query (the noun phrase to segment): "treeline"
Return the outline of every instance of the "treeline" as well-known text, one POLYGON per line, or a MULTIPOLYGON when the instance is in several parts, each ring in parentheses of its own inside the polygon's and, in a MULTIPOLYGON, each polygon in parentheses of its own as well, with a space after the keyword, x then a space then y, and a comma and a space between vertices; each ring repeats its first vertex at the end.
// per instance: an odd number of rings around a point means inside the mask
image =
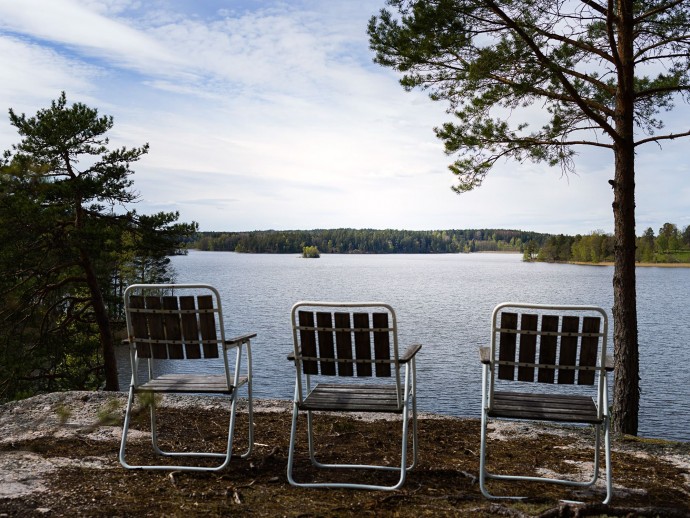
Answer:
POLYGON ((544 244, 550 235, 516 230, 480 229, 420 231, 399 230, 349 229, 318 229, 312 230, 230 232, 199 232, 196 241, 190 244, 190 248, 208 251, 230 251, 246 253, 302 253, 304 247, 315 247, 322 253, 346 254, 351 253, 384 254, 407 253, 411 254, 462 253, 494 251, 523 252, 526 243, 531 242, 538 247, 544 244))
MULTIPOLYGON (((595 231, 587 235, 568 236, 564 235, 550 236, 541 247, 527 246, 524 251, 525 259, 552 262, 589 262, 596 263, 614 261, 614 236, 600 231, 595 231)), ((690 224, 680 231, 676 224, 665 223, 656 235, 652 228, 647 228, 643 234, 637 238, 636 258, 638 262, 651 263, 690 263, 690 224)))

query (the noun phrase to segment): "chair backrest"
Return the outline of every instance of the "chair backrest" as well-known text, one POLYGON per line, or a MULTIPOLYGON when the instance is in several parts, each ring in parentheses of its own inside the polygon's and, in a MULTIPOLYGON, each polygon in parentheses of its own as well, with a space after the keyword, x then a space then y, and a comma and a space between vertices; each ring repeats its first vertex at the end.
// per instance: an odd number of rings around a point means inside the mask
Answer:
POLYGON ((504 303, 495 308, 492 317, 491 358, 496 369, 495 376, 500 380, 571 385, 594 385, 597 374, 605 368, 606 346, 608 330, 607 313, 601 308, 593 306, 555 306, 514 303, 504 303))
POLYGON ((300 302, 292 307, 292 319, 294 350, 294 356, 298 367, 306 375, 341 376, 348 377, 386 377, 395 376, 399 384, 397 324, 395 312, 389 305, 382 303, 346 303, 300 302))
POLYGON ((150 359, 187 360, 219 357, 219 345, 224 342, 224 331, 222 310, 218 290, 208 285, 174 284, 138 284, 127 287, 124 297, 129 342, 135 345, 138 358, 150 359))

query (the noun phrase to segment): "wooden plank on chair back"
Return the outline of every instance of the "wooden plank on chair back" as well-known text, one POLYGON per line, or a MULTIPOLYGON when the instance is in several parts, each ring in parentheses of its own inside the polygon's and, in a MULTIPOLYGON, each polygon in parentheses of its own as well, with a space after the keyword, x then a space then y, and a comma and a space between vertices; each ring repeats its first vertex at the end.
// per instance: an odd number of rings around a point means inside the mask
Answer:
POLYGON ((212 296, 180 296, 130 296, 130 303, 134 340, 137 346, 137 354, 141 358, 180 360, 185 359, 201 359, 203 349, 203 358, 218 358, 219 354, 214 303, 212 296))
POLYGON ((182 328, 183 339, 185 343, 186 355, 188 359, 201 359, 201 348, 199 340, 199 329, 196 312, 196 302, 194 296, 179 296, 180 303, 182 328))
POLYGON ((144 297, 140 296, 130 296, 129 307, 132 309, 130 317, 134 336, 129 338, 134 342, 139 357, 144 358, 151 358, 151 346, 149 340, 147 321, 145 313, 136 310, 145 309, 144 297))
POLYGON ((178 297, 170 296, 164 296, 162 299, 162 306, 166 311, 164 323, 165 330, 165 334, 168 340, 176 342, 168 344, 168 353, 170 359, 184 359, 184 351, 182 339, 178 297))
MULTIPOLYGON (((152 341, 151 345, 152 357, 158 359, 168 359, 167 347, 164 341, 165 337, 163 314, 159 312, 146 312, 149 336, 152 341), (163 343, 156 343, 157 339, 163 341, 163 343)), ((162 309, 162 305, 160 297, 152 296, 146 296, 145 299, 146 308, 149 310, 158 310, 162 309)))
MULTIPOLYGON (((572 367, 576 366, 576 361, 579 343, 579 337, 577 336, 580 321, 579 317, 571 316, 564 316, 562 319, 561 330, 562 334, 561 338, 560 353, 558 364, 559 366, 572 367)), ((575 378, 575 369, 567 369, 560 368, 558 371, 558 384, 574 384, 575 378)))
MULTIPOLYGON (((600 338, 597 336, 582 336, 580 351, 580 360, 579 365, 582 367, 592 367, 596 366, 597 356, 599 352, 600 338)), ((594 334, 599 333, 601 319, 597 317, 584 317, 582 327, 583 334, 594 334)), ((583 385, 592 385, 595 381, 595 370, 578 370, 578 384, 583 385)))
POLYGON ((335 322, 335 334, 338 359, 341 360, 338 364, 338 375, 350 377, 354 375, 354 363, 346 360, 353 360, 352 341, 350 330, 351 326, 349 313, 338 312, 334 314, 335 322))
POLYGON ((205 358, 219 358, 217 331, 216 330, 216 320, 214 311, 213 299, 212 295, 198 296, 199 324, 201 335, 202 345, 205 358))
MULTIPOLYGON (((303 374, 349 378, 378 377, 388 377, 392 376, 391 361, 391 345, 389 319, 388 313, 375 311, 370 313, 357 310, 346 312, 336 308, 306 308, 297 310, 297 322, 303 374)), ((396 385, 352 384, 319 383, 301 404, 302 408, 323 410, 334 409, 352 411, 386 411, 400 413, 402 409, 399 402, 396 385)))
POLYGON ((368 330, 369 326, 369 315, 365 313, 353 313, 353 321, 355 329, 354 335, 355 341, 355 349, 356 357, 359 361, 357 365, 357 375, 361 377, 371 376, 372 372, 370 338, 368 330))
MULTIPOLYGON (((535 314, 521 314, 521 329, 524 331, 534 331, 534 334, 522 334, 520 338, 520 345, 519 360, 521 364, 535 364, 537 339, 536 330, 537 332, 538 316, 535 314)), ((534 376, 535 368, 530 366, 518 366, 518 380, 523 381, 534 381, 534 376)))
MULTIPOLYGON (((543 365, 555 365, 557 352, 557 335, 559 323, 559 317, 552 315, 543 315, 541 329, 539 362, 543 365)), ((553 383, 555 380, 555 368, 551 367, 541 367, 538 373, 538 381, 544 383, 553 383)))
POLYGON ((500 333, 500 339, 499 362, 510 362, 510 364, 503 364, 498 366, 498 379, 509 380, 514 380, 514 364, 516 357, 517 334, 511 331, 517 330, 518 316, 516 313, 511 313, 505 312, 501 314, 501 329, 506 330, 500 333))
POLYGON ((372 318, 374 329, 373 333, 375 357, 377 361, 376 366, 376 377, 391 377, 390 353, 389 326, 387 313, 373 313, 372 318))
MULTIPOLYGON (((315 358, 317 356, 316 339, 316 335, 314 327, 314 316, 313 312, 299 311, 300 340, 303 357, 315 358)), ((304 374, 318 374, 318 364, 314 359, 302 360, 302 366, 304 374)))
POLYGON ((575 384, 577 375, 577 383, 581 385, 592 385, 595 380, 595 370, 601 342, 599 334, 601 319, 597 317, 586 316, 582 318, 574 316, 541 315, 541 330, 538 329, 539 314, 504 312, 501 316, 499 339, 499 355, 498 378, 502 380, 515 380, 515 367, 517 367, 517 380, 528 382, 535 381, 535 368, 537 372, 537 381, 541 383, 575 384))
POLYGON ((320 374, 326 376, 341 376, 350 377, 355 375, 354 365, 357 364, 356 377, 372 377, 372 363, 376 364, 375 372, 377 377, 391 377, 391 360, 388 315, 384 313, 371 313, 372 323, 369 322, 369 313, 317 312, 301 310, 298 312, 300 344, 301 342, 303 370, 305 374, 320 374), (372 360, 372 343, 374 354, 372 360), (354 345, 352 338, 354 334, 354 345))
MULTIPOLYGON (((601 318, 592 316, 556 315, 526 312, 517 312, 510 306, 507 311, 501 312, 498 333, 498 356, 497 379, 505 381, 533 382, 564 385, 587 385, 594 385, 597 360, 601 354, 602 339, 600 331, 601 318)), ((496 391, 489 415, 496 417, 505 417, 577 422, 601 422, 596 407, 590 396, 543 394, 496 391)))

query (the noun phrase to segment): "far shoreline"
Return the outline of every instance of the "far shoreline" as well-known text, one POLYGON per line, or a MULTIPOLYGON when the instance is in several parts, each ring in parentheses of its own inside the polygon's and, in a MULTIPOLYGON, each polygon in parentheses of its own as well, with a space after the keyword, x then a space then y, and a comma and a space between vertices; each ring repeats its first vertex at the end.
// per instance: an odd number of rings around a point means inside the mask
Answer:
MULTIPOLYGON (((672 268, 690 268, 690 263, 659 263, 639 262, 635 262, 636 267, 649 267, 672 268)), ((614 262, 610 261, 606 262, 601 262, 595 263, 591 262, 569 261, 564 264, 569 264, 587 266, 614 266, 614 262)))

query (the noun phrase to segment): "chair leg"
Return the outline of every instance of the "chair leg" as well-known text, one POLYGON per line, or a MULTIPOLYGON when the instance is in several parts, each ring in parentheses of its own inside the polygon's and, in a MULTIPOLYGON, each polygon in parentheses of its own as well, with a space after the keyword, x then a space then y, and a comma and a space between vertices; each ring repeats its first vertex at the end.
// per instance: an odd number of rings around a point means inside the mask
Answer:
POLYGON ((251 385, 249 385, 248 390, 247 406, 248 418, 248 445, 247 449, 244 453, 239 456, 242 458, 248 458, 251 454, 253 450, 254 442, 254 426, 253 403, 253 399, 251 389, 251 385))
POLYGON ((610 421, 607 415, 603 423, 604 429, 605 464, 606 474, 606 483, 607 495, 602 504, 609 504, 613 496, 612 479, 611 450, 610 452, 610 421))
POLYGON ((298 404, 295 400, 293 403, 293 413, 291 427, 291 432, 288 456, 287 473, 287 477, 290 484, 294 486, 302 486, 294 480, 292 475, 294 459, 294 451, 296 439, 297 422, 298 414, 298 404))
POLYGON ((160 456, 164 456, 173 455, 172 453, 168 453, 163 451, 158 445, 158 436, 156 414, 156 404, 155 400, 152 400, 149 405, 150 419, 151 432, 152 444, 154 450, 156 454, 160 456))
POLYGON ((347 483, 300 483, 294 480, 293 473, 295 444, 297 436, 297 425, 299 410, 297 402, 293 402, 293 414, 288 458, 287 477, 290 484, 299 487, 329 487, 376 490, 395 490, 400 488, 404 483, 407 471, 411 470, 416 465, 417 453, 417 430, 416 407, 413 399, 413 414, 412 418, 413 424, 413 463, 407 467, 407 446, 409 431, 409 404, 405 405, 402 422, 402 436, 401 463, 400 467, 373 465, 347 464, 331 464, 321 463, 316 459, 312 411, 307 411, 307 436, 309 455, 311 462, 315 467, 323 469, 362 469, 392 471, 400 472, 400 478, 396 484, 389 486, 347 483))
POLYGON ((411 465, 406 468, 407 472, 411 470, 417 465, 418 455, 418 435, 417 418, 416 397, 416 393, 412 398, 412 411, 413 429, 412 442, 413 448, 413 460, 411 465))
POLYGON ((599 457, 601 427, 604 428, 606 483, 607 495, 603 503, 608 505, 612 496, 612 478, 610 448, 610 438, 608 417, 601 425, 594 425, 595 435, 593 469, 593 476, 590 480, 582 482, 564 479, 552 479, 543 477, 511 475, 500 475, 489 472, 486 467, 487 434, 488 418, 483 410, 481 422, 480 455, 479 482, 481 492, 487 499, 523 499, 527 497, 503 496, 497 496, 490 493, 486 486, 486 479, 541 482, 584 488, 593 486, 598 479, 599 463, 599 457))
MULTIPOLYGON (((126 462, 125 458, 126 442, 129 429, 134 395, 133 386, 130 390, 126 411, 119 456, 119 460, 124 467, 130 469, 155 470, 204 471, 219 471, 227 467, 231 460, 237 409, 237 402, 236 391, 231 394, 231 408, 228 429, 228 438, 225 453, 203 452, 168 452, 161 449, 158 444, 158 439, 155 404, 152 404, 150 409, 152 444, 154 452, 159 456, 193 458, 213 458, 224 459, 220 465, 213 467, 207 467, 183 465, 131 465, 126 462)), ((249 421, 250 425, 248 450, 242 457, 249 456, 253 447, 253 420, 251 401, 249 407, 249 421)))
POLYGON ((486 486, 486 478, 495 478, 495 475, 489 473, 486 467, 487 434, 488 418, 485 408, 483 409, 481 419, 480 446, 480 460, 479 479, 480 491, 482 492, 483 496, 489 499, 511 499, 515 500, 524 499, 524 497, 502 496, 498 496, 491 494, 486 486))
POLYGON ((119 453, 119 460, 122 466, 128 469, 134 468, 128 464, 125 459, 125 454, 127 437, 129 429, 131 415, 131 411, 133 400, 134 394, 133 387, 130 386, 123 427, 122 433, 121 442, 119 453))

